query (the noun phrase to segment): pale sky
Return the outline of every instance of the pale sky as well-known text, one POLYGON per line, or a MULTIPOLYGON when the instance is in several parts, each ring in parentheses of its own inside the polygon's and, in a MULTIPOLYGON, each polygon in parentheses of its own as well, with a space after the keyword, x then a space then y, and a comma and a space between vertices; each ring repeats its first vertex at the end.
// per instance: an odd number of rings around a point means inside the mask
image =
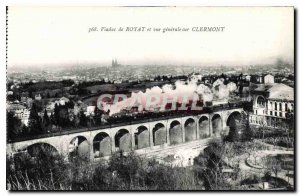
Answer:
POLYGON ((178 65, 229 64, 261 64, 273 62, 279 57, 293 62, 294 58, 294 11, 292 7, 237 7, 233 8, 223 7, 163 7, 159 8, 101 7, 9 7, 8 16, 8 67, 32 65, 36 66, 67 65, 80 64, 109 65, 114 57, 122 64, 174 64, 178 65), (155 27, 182 27, 187 28, 212 26, 225 27, 224 32, 169 32, 165 33, 157 32, 88 32, 89 28, 95 26, 100 27, 125 27, 130 26, 155 27))

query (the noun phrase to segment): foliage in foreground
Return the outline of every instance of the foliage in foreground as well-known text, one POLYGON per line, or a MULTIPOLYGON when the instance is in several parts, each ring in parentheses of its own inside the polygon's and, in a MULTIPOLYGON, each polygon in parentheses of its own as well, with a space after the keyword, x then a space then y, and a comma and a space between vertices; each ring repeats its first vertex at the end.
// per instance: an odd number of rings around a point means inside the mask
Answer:
POLYGON ((95 164, 91 164, 86 161, 78 159, 72 160, 73 161, 65 164, 59 156, 48 158, 38 159, 34 159, 24 156, 12 159, 7 158, 7 188, 11 190, 199 190, 203 189, 201 184, 201 180, 197 178, 192 168, 181 168, 168 166, 161 164, 154 160, 146 160, 132 153, 125 157, 121 152, 113 155, 109 161, 95 164))
MULTIPOLYGON (((147 159, 132 153, 126 155, 123 153, 116 153, 107 161, 98 162, 93 164, 85 160, 77 158, 71 159, 67 163, 58 155, 45 152, 36 154, 33 158, 28 154, 21 154, 12 158, 7 158, 7 189, 12 190, 250 190, 248 189, 256 190, 260 187, 253 187, 253 184, 261 183, 267 180, 274 173, 273 179, 277 178, 278 169, 274 170, 275 162, 270 162, 267 171, 271 174, 261 176, 251 175, 242 172, 240 165, 241 157, 247 157, 253 152, 263 150, 269 148, 261 144, 254 141, 242 142, 229 142, 211 141, 208 147, 195 158, 193 166, 184 168, 175 167, 160 163, 153 159, 147 159)), ((286 169, 293 170, 292 157, 288 157, 283 165, 286 169)), ((278 180, 276 180, 275 187, 278 180)))

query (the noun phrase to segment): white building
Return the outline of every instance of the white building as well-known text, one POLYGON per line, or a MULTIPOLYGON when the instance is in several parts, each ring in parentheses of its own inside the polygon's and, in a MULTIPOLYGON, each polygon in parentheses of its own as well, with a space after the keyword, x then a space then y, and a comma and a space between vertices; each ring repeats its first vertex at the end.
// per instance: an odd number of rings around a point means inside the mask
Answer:
POLYGON ((36 94, 38 95, 35 95, 35 100, 39 100, 38 101, 42 99, 41 95, 40 94, 36 94))
POLYGON ((25 110, 19 110, 15 111, 15 116, 21 120, 21 122, 27 126, 28 126, 28 123, 30 112, 28 109, 23 109, 25 110))
POLYGON ((69 99, 65 97, 61 97, 58 101, 58 102, 60 105, 64 105, 71 100, 69 100, 69 99))
POLYGON ((287 114, 294 114, 294 89, 284 84, 274 83, 269 83, 267 84, 261 84, 252 92, 253 102, 253 114, 250 115, 250 123, 257 125, 263 125, 271 127, 281 127, 288 116, 287 114))
POLYGON ((273 76, 269 74, 265 76, 264 77, 264 83, 267 84, 273 84, 274 82, 274 76, 273 76))
POLYGON ((86 112, 85 115, 88 116, 93 116, 94 115, 95 107, 97 106, 87 106, 86 112))
POLYGON ((28 121, 30 113, 30 110, 29 110, 24 106, 18 103, 14 103, 12 104, 8 104, 7 107, 7 111, 9 112, 13 112, 16 117, 21 120, 21 122, 27 126, 28 126, 28 121))
POLYGON ((251 76, 250 75, 246 75, 245 79, 247 80, 245 81, 250 81, 251 80, 251 76))

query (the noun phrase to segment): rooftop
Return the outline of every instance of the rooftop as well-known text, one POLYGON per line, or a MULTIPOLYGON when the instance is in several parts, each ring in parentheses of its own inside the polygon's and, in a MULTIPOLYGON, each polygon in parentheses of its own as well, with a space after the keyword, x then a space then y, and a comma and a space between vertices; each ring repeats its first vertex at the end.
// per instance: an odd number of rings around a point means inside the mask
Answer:
POLYGON ((257 85, 258 87, 254 89, 254 91, 258 91, 269 92, 269 99, 278 99, 283 100, 294 101, 294 89, 291 87, 287 85, 280 83, 275 83, 271 84, 261 84, 257 85))

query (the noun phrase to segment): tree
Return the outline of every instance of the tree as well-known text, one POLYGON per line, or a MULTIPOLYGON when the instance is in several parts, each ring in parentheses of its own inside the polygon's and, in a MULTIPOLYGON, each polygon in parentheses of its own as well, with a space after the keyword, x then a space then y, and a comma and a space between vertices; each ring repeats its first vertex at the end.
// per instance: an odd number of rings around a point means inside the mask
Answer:
POLYGON ((230 126, 230 129, 227 137, 225 137, 225 141, 233 142, 238 141, 239 141, 240 137, 239 139, 239 134, 236 127, 230 126))
POLYGON ((290 112, 286 113, 286 117, 289 130, 292 132, 295 130, 295 125, 294 120, 295 118, 293 113, 289 111, 290 112))
POLYGON ((29 130, 27 126, 25 125, 23 125, 22 129, 21 134, 26 136, 27 135, 29 134, 29 130))
POLYGON ((247 141, 252 140, 253 134, 253 132, 250 126, 249 119, 249 112, 242 112, 241 115, 240 119, 237 123, 236 119, 233 120, 234 126, 230 126, 230 131, 228 135, 225 139, 225 141, 235 142, 236 141, 247 141))
MULTIPOLYGON (((50 118, 50 124, 53 125, 57 124, 55 122, 55 118, 53 114, 54 113, 51 113, 50 118)), ((53 126, 51 126, 51 127, 52 127, 53 126)))
POLYGON ((59 112, 59 120, 58 125, 62 127, 66 127, 70 125, 69 113, 67 108, 66 107, 62 107, 59 112))
POLYGON ((97 125, 101 124, 101 119, 104 112, 102 111, 104 110, 100 110, 96 105, 94 113, 95 114, 94 118, 95 122, 97 125))
POLYGON ((204 180, 204 185, 206 188, 206 190, 222 190, 231 189, 230 185, 227 181, 228 176, 224 175, 223 169, 224 165, 224 160, 227 155, 226 152, 225 143, 220 143, 216 141, 212 141, 210 145, 203 151, 205 152, 199 155, 199 156, 195 158, 195 165, 200 166, 198 172, 198 176, 204 180))
POLYGON ((43 127, 46 132, 48 128, 48 127, 51 123, 50 124, 50 120, 47 113, 46 109, 44 110, 43 123, 43 127))
POLYGON ((121 178, 128 182, 132 182, 133 179, 141 166, 141 158, 137 156, 133 153, 131 152, 128 156, 128 157, 123 155, 122 151, 121 153, 113 154, 110 161, 110 167, 111 171, 116 171, 121 178))
POLYGON ((29 90, 28 93, 28 97, 34 99, 33 93, 32 90, 29 90))
POLYGON ((255 132, 256 133, 252 133, 256 136, 254 137, 258 137, 260 140, 261 138, 264 139, 265 137, 265 133, 267 129, 267 122, 264 121, 258 128, 255 132))
POLYGON ((34 102, 31 108, 28 122, 28 127, 30 131, 30 133, 34 134, 38 134, 42 133, 41 119, 40 118, 38 114, 37 109, 35 104, 34 102))
POLYGON ((79 121, 80 119, 79 125, 82 126, 86 127, 87 125, 87 119, 83 111, 81 109, 79 116, 79 121))
POLYGON ((68 108, 73 109, 75 104, 74 103, 73 101, 68 101, 70 102, 66 102, 65 106, 68 108))
POLYGON ((78 115, 74 115, 73 122, 73 126, 75 126, 77 128, 80 123, 80 119, 79 119, 78 115))
POLYGON ((229 125, 230 129, 228 134, 224 139, 225 141, 234 142, 239 141, 243 138, 241 136, 247 132, 246 129, 246 115, 240 114, 242 115, 236 115, 232 116, 229 120, 229 125))
POLYGON ((247 141, 252 140, 253 134, 253 132, 251 128, 250 127, 249 116, 249 112, 245 112, 247 113, 242 113, 242 118, 241 122, 243 129, 243 133, 242 131, 243 135, 242 140, 247 141))
POLYGON ((60 109, 57 103, 56 102, 54 109, 54 123, 55 125, 59 125, 59 117, 60 119, 59 115, 60 109))
POLYGON ((14 116, 14 113, 10 112, 7 112, 7 139, 13 139, 20 135, 21 131, 21 124, 22 126, 21 120, 14 116))
POLYGON ((276 156, 267 156, 266 159, 266 166, 268 170, 274 173, 275 177, 278 177, 278 172, 281 171, 282 167, 282 162, 279 158, 278 155, 276 156))

